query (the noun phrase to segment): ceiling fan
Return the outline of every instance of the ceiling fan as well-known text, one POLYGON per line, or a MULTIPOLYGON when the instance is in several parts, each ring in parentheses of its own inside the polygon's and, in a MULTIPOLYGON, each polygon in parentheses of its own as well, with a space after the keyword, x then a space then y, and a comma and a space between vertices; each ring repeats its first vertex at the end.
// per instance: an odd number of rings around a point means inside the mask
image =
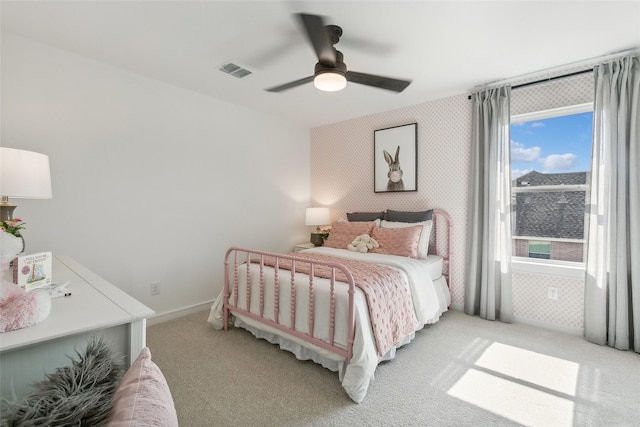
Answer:
POLYGON ((315 66, 314 75, 277 86, 265 90, 271 92, 279 92, 308 83, 313 82, 316 88, 326 91, 338 91, 346 87, 347 81, 397 92, 401 92, 412 82, 408 80, 403 80, 363 73, 348 71, 341 52, 335 49, 334 45, 338 43, 343 30, 338 26, 332 25, 325 25, 321 16, 300 13, 297 15, 305 29, 308 38, 316 53, 318 60, 315 66))

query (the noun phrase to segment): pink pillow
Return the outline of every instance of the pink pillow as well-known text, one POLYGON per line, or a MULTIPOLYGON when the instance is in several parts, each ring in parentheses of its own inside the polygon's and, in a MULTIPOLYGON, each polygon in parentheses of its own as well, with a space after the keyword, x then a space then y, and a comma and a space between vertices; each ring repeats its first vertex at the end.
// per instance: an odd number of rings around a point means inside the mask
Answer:
POLYGON ((151 352, 146 346, 136 360, 127 371, 116 389, 114 396, 114 405, 107 427, 128 426, 178 426, 178 422, 174 404, 168 385, 164 376, 157 365, 151 359, 151 352))
POLYGON ((374 221, 358 222, 339 221, 332 224, 328 239, 326 241, 324 246, 334 248, 343 249, 347 249, 347 245, 351 243, 355 238, 363 234, 368 234, 370 235, 376 223, 374 221))
POLYGON ((428 252, 430 240, 431 231, 433 223, 432 220, 421 222, 410 223, 398 222, 394 222, 382 220, 380 226, 384 228, 400 228, 416 226, 421 225, 423 228, 418 246, 418 259, 427 259, 428 252))
POLYGON ((378 227, 374 228, 372 236, 379 244, 379 248, 375 248, 370 252, 378 253, 416 258, 418 257, 418 246, 423 228, 421 225, 401 228, 384 228, 378 227))

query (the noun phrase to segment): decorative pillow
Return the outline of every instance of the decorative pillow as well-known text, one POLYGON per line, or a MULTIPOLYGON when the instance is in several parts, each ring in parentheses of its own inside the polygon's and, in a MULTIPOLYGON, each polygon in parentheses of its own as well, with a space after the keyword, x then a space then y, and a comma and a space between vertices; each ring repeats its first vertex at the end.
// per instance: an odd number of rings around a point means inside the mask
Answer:
POLYGON ((79 360, 71 359, 71 365, 59 368, 52 374, 46 374, 46 379, 35 384, 32 392, 15 403, 8 403, 3 400, 2 420, 6 425, 45 426, 95 426, 104 425, 112 409, 115 389, 124 369, 121 359, 100 339, 95 338, 87 344, 84 354, 77 353, 79 360))
POLYGON ((417 225, 416 226, 397 228, 381 228, 383 227, 374 228, 372 232, 372 237, 378 241, 379 247, 371 250, 371 252, 402 256, 413 258, 418 258, 418 244, 424 227, 417 225))
POLYGON ((374 221, 378 219, 384 219, 384 212, 355 212, 351 213, 346 213, 348 221, 354 222, 363 221, 374 221))
POLYGON ((393 222, 399 222, 412 223, 421 222, 425 221, 432 220, 433 214, 433 209, 425 211, 401 211, 387 210, 387 220, 393 222))
POLYGON ((433 221, 432 220, 421 222, 416 223, 396 222, 384 221, 384 219, 381 223, 381 227, 386 228, 405 228, 414 226, 421 225, 423 228, 418 245, 418 259, 426 259, 428 254, 431 230, 432 229, 433 221))
POLYGON ((324 246, 334 248, 343 249, 347 249, 347 246, 357 237, 363 234, 367 234, 371 235, 371 232, 375 225, 375 222, 357 222, 339 221, 333 223, 329 233, 329 237, 325 242, 324 246))
POLYGON ((165 427, 178 426, 177 416, 172 396, 165 378, 158 366, 151 359, 151 351, 145 346, 138 357, 125 374, 117 388, 114 398, 114 406, 109 420, 108 427, 127 426, 161 426, 165 427))

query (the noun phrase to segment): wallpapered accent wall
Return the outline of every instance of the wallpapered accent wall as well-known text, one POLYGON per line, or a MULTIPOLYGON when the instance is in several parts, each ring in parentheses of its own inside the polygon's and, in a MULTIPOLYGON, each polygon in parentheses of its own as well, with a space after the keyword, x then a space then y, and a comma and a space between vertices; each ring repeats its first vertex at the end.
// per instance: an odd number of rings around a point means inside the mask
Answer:
MULTIPOLYGON (((422 210, 430 208, 442 208, 451 214, 454 223, 452 276, 451 280, 452 300, 453 304, 462 304, 464 291, 464 268, 469 162, 470 151, 468 147, 471 133, 471 105, 465 94, 387 112, 311 129, 311 196, 313 205, 330 207, 333 221, 352 211, 409 210, 422 210), (418 122, 418 191, 399 193, 374 193, 374 148, 374 130, 418 122)), ((394 96, 386 94, 380 96, 394 96)))
POLYGON ((529 320, 559 327, 568 331, 582 331, 583 325, 584 279, 540 274, 528 272, 514 272, 512 277, 514 289, 513 295, 514 315, 516 319, 529 320), (547 299, 547 290, 550 285, 558 288, 558 300, 547 299))
MULTIPOLYGON (((451 214, 454 226, 453 245, 453 269, 450 283, 453 307, 462 308, 464 300, 467 230, 467 212, 470 165, 471 103, 465 94, 311 129, 311 194, 313 206, 330 206, 333 221, 351 211, 418 210, 429 208, 442 208, 451 214), (402 193, 374 193, 373 138, 375 130, 416 122, 418 126, 418 191, 402 193)), ((582 294, 583 281, 545 274, 515 273, 514 278, 514 315, 517 319, 564 329, 581 329, 583 321, 582 294), (547 286, 558 286, 559 300, 548 300, 547 286)), ((593 96, 593 74, 588 73, 543 84, 513 90, 511 114, 519 114, 590 102, 593 96)), ((531 81, 575 71, 566 71, 528 79, 531 81)), ((528 82, 524 80, 513 84, 528 82)))

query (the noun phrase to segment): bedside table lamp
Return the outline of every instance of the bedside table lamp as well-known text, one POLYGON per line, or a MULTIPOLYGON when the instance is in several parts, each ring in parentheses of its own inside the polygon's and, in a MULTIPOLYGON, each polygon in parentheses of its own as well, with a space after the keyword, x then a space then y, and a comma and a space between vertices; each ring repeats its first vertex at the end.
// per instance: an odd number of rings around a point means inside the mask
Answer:
POLYGON ((310 226, 316 226, 315 233, 311 233, 310 242, 317 246, 323 246, 323 241, 321 233, 320 225, 325 225, 330 223, 330 215, 329 208, 323 207, 317 207, 315 208, 307 208, 305 218, 305 225, 310 226))
POLYGON ((0 147, 0 221, 13 220, 13 212, 17 205, 10 203, 8 198, 47 199, 52 199, 52 190, 50 174, 49 159, 47 155, 34 152, 4 147, 0 147))

